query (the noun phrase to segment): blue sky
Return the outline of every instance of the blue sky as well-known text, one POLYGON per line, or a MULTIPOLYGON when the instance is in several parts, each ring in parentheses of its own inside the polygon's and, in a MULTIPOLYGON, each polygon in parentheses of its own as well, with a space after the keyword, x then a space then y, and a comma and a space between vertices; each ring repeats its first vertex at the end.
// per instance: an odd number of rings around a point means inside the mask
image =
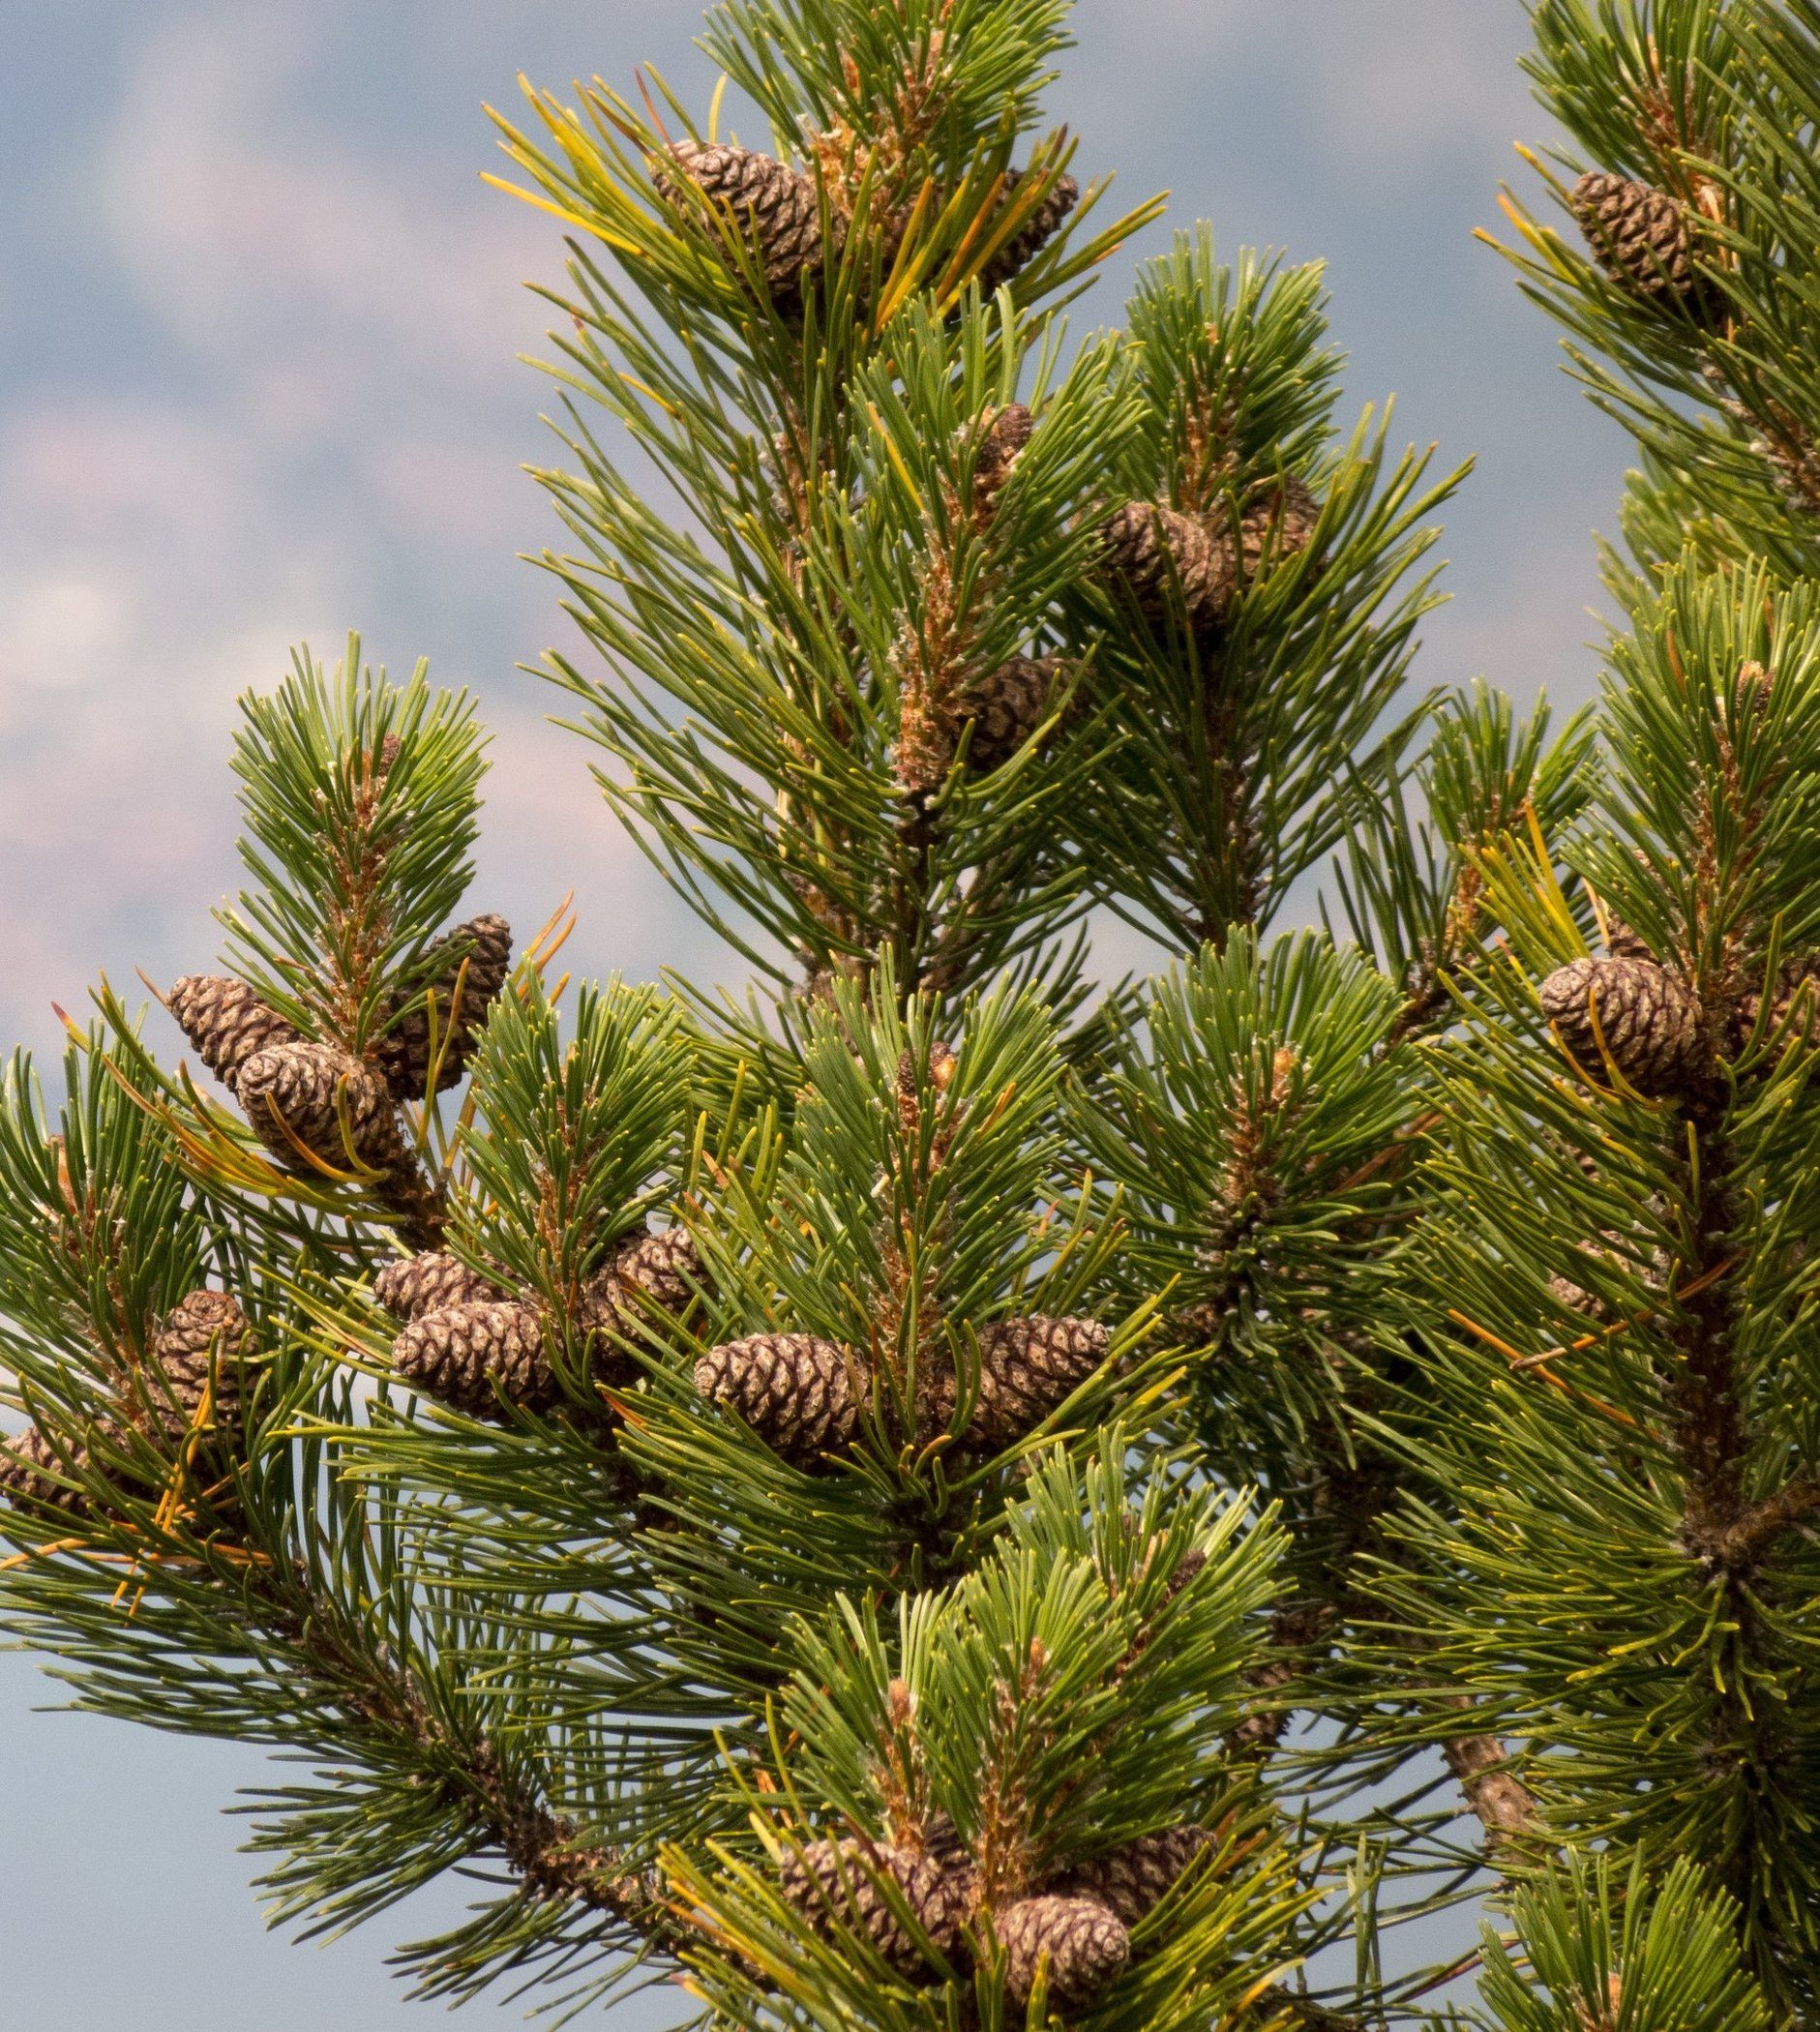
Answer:
MULTIPOLYGON (((224 760, 239 691, 275 680, 299 638, 332 656, 356 625, 373 658, 474 689, 496 737, 477 904, 532 926, 573 886, 582 921, 568 955, 582 972, 730 970, 674 909, 600 806, 580 743, 542 722, 552 700, 514 666, 566 638, 550 581, 516 557, 553 539, 552 519, 521 465, 547 457, 540 381, 514 355, 537 350, 544 318, 521 284, 557 272, 553 228, 477 181, 492 153, 482 102, 510 105, 519 70, 551 86, 594 72, 620 85, 646 59, 705 100, 693 0, 45 0, 8 15, 0 98, 0 1030, 44 1051, 100 971, 165 980, 211 959, 210 907, 234 884, 234 811, 224 760)), ((1626 449, 1560 374, 1553 334, 1471 229, 1495 223, 1497 183, 1521 171, 1509 144, 1548 134, 1516 69, 1526 26, 1513 0, 1082 0, 1079 50, 1054 102, 1091 171, 1118 167, 1124 196, 1170 188, 1176 219, 1211 218, 1223 248, 1264 244, 1328 259, 1354 405, 1396 393, 1400 434, 1479 465, 1448 519, 1449 607, 1430 623, 1419 676, 1449 683, 1482 672, 1519 696, 1586 697, 1598 589, 1589 531, 1612 523, 1626 449)), ((56 1693, 24 1659, 0 1659, 0 1910, 6 1911, 6 2022, 70 2032, 115 2024, 128 1998, 135 2032, 332 2032, 410 2022, 381 1958, 422 1915, 319 1952, 264 1936, 222 1802, 259 1769, 248 1755, 26 1711, 56 1693)), ((1116 320, 1128 259, 1077 316, 1116 320)))

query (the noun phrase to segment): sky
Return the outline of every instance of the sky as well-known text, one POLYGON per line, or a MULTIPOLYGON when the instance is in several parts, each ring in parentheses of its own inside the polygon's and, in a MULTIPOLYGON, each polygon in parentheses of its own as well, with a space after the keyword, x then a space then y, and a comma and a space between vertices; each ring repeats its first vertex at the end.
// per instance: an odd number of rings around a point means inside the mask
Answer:
MULTIPOLYGON (((520 71, 546 86, 595 74, 621 87, 649 60, 702 107, 711 86, 688 0, 13 0, 0 26, 0 1035, 48 1052, 96 981, 207 970, 217 946, 209 911, 237 885, 228 748, 240 692, 276 683, 298 641, 332 660, 356 627, 373 660, 472 690, 494 739, 474 904, 532 928, 573 888, 581 925, 564 957, 582 973, 736 978, 736 968, 681 914, 600 803, 582 743, 544 721, 554 696, 517 667, 571 641, 549 577, 522 560, 558 537, 526 463, 549 463, 548 390, 518 356, 538 353, 548 311, 522 285, 560 272, 554 224, 479 182, 495 159, 484 105, 512 106, 520 71)), ((1266 245, 1327 261, 1353 407, 1397 396, 1398 435, 1477 467, 1447 516, 1448 607, 1429 621, 1417 679, 1449 684, 1483 674, 1520 698, 1585 699, 1596 676, 1593 529, 1613 526, 1627 447, 1564 376, 1553 333, 1472 230, 1495 224, 1498 184, 1525 175, 1510 144, 1550 135, 1516 66, 1527 37, 1520 0, 1081 0, 1077 50, 1051 105, 1127 201, 1166 188, 1177 223, 1210 218, 1222 249, 1266 245)), ((130 2020, 137 2032, 372 2032, 424 2018, 383 1970, 385 1949, 459 1906, 457 1889, 333 1947, 297 1949, 265 1932, 223 1802, 261 1774, 253 1754, 30 1710, 59 1696, 28 1659, 0 1657, 0 1892, 7 2023, 75 2032, 130 2020)), ((1115 263, 1076 322, 1115 322, 1133 260, 1163 244, 1158 228, 1115 263)), ((623 2032, 660 2020, 635 2006, 612 2022, 623 2032)))

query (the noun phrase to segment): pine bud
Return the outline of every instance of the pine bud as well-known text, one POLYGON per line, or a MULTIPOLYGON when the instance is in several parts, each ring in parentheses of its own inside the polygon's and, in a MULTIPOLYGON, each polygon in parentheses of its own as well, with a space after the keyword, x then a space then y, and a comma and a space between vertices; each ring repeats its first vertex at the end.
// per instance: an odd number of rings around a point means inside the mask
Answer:
POLYGON ((416 1000, 380 1038, 375 1056, 392 1096, 402 1104, 424 1100, 432 1072, 432 1001, 433 1007, 436 1088, 441 1092, 461 1084, 480 1031, 511 971, 511 932, 508 922, 496 914, 485 914, 454 929, 426 947, 422 963, 429 985, 426 998, 416 1000))
POLYGON ((1688 214, 1673 196, 1645 183, 1596 171, 1581 178, 1570 194, 1570 206, 1597 264, 1611 280, 1639 300, 1660 307, 1679 307, 1688 314, 1704 321, 1722 308, 1708 279, 1696 269, 1688 214))
POLYGON ((165 1004, 209 1071, 231 1091, 235 1091, 239 1073, 249 1059, 272 1045, 295 1041, 298 1032, 241 980, 211 976, 185 976, 172 983, 165 1004))
POLYGON ((839 1842, 818 1841, 785 1859, 781 1885, 787 1898, 806 1920, 821 1928, 837 1924, 864 1936, 892 1969, 909 1980, 935 1978, 926 1953, 895 1911, 879 1880, 890 1879, 940 1957, 952 1957, 959 1945, 964 1910, 963 1885, 931 1858, 901 1849, 850 1839, 839 1842))
POLYGON ((399 1319, 407 1322, 446 1307, 479 1301, 497 1301, 504 1296, 496 1287, 453 1255, 440 1252, 427 1252, 410 1257, 397 1259, 383 1266, 373 1278, 373 1295, 377 1302, 399 1319))
POLYGON ((994 1929, 1005 1957, 1004 1987, 1007 1999, 1020 2008, 1029 2003, 1040 1970, 1045 1970, 1049 2004, 1066 2010, 1089 2006, 1124 1970, 1131 1949, 1126 1926, 1105 1905, 1090 1898, 1046 1895, 1024 1899, 994 1916, 994 1929))
POLYGON ((669 164, 654 168, 655 186, 668 202, 681 204, 682 193, 671 168, 731 216, 732 223, 753 242, 772 302, 782 312, 799 308, 808 284, 823 263, 820 199, 814 179, 763 154, 735 147, 684 140, 669 150, 669 164))
POLYGON ((403 1151, 391 1100, 381 1080, 369 1065, 332 1045, 299 1040, 268 1047, 248 1059, 240 1070, 236 1091, 251 1126, 273 1156, 289 1170, 306 1173, 311 1169, 305 1153, 334 1170, 346 1171, 352 1161, 379 1173, 400 1164, 403 1151))
POLYGON ((558 1401, 561 1393, 546 1354, 542 1320, 534 1308, 514 1300, 477 1300, 447 1306, 415 1319, 398 1335, 392 1349, 396 1371, 413 1387, 472 1417, 500 1420, 502 1402, 527 1412, 546 1412, 558 1401))
POLYGON ((978 1401, 969 1438, 989 1450, 1000 1450, 1022 1439, 1065 1401, 1104 1361, 1111 1339, 1106 1329, 1093 1321, 1074 1318, 1058 1320, 1035 1318, 996 1324, 981 1331, 978 1401))
POLYGON ((1556 971, 1540 986, 1540 1003, 1563 1047, 1590 1079, 1606 1079, 1606 1059, 1639 1094, 1661 1099, 1696 1086, 1708 1065, 1700 1002, 1677 975, 1645 960, 1585 957, 1556 971))
POLYGON ((807 1470, 827 1466, 824 1456, 850 1446, 858 1431, 861 1404, 870 1385, 866 1365, 835 1344, 805 1334, 762 1334, 713 1349, 695 1368, 697 1393, 731 1409, 782 1458, 807 1470))
POLYGON ((1149 1835, 1077 1867, 1057 1889, 1065 1896, 1094 1899, 1129 1927, 1137 1925, 1171 1892, 1192 1864, 1207 1850, 1211 1838, 1205 1828, 1185 1823, 1149 1835))
POLYGON ((1217 633, 1226 621, 1237 585, 1238 564, 1229 538, 1215 535, 1196 520, 1161 504, 1130 503, 1111 517, 1103 528, 1103 557, 1110 576, 1122 587, 1145 619, 1154 625, 1184 618, 1191 632, 1201 637, 1217 633))

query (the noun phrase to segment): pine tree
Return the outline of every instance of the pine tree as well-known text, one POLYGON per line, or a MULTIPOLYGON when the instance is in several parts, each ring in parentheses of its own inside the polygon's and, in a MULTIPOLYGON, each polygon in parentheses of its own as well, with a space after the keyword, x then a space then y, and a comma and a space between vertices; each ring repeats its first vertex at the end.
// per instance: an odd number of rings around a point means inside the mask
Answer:
POLYGON ((1200 227, 1144 266, 1121 331, 1072 342, 1060 312, 1159 206, 1116 215, 1039 107, 1068 36, 1066 0, 722 0, 703 38, 763 148, 646 78, 636 103, 597 84, 501 126, 519 189, 575 233, 560 312, 559 584, 583 647, 549 658, 617 819, 754 971, 744 998, 561 976, 562 918, 522 945, 468 894, 485 750, 468 702, 343 657, 247 698, 237 750, 249 885, 222 913, 223 971, 183 976, 140 1018, 104 984, 51 1091, 19 1058, 0 1093, 0 1347, 12 1377, 0 1614, 95 1711, 273 1747, 309 1773, 270 1790, 255 1828, 275 1921, 340 1930, 457 1868, 486 1884, 466 1923, 401 1953, 421 1995, 462 2000, 502 1983, 574 2017, 674 1978, 706 2026, 1364 2032, 1453 2010, 1504 2032, 1770 2032, 1820 2024, 1820 1461, 1813 1045, 1820 1023, 1820 3, 1783 0, 1537 0, 1535 80, 1566 134, 1547 226, 1510 200, 1524 285, 1567 324, 1574 371, 1638 435, 1601 703, 1558 729, 1480 688, 1407 699, 1442 480, 1373 413, 1345 430, 1318 272, 1216 251, 1200 227), (1086 921, 1103 906, 1166 948, 1156 979, 1100 990, 1086 921), (1284 922, 1320 874, 1323 929, 1284 922))

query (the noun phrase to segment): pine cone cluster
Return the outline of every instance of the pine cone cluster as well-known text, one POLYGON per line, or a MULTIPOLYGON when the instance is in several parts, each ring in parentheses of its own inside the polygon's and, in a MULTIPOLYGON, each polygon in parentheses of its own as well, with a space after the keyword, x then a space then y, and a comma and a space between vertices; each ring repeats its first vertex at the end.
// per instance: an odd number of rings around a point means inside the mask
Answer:
POLYGON ((1114 513, 1101 529, 1102 569, 1150 626, 1184 621, 1191 637, 1210 642, 1226 628, 1236 599, 1250 583, 1311 548, 1323 504, 1301 479, 1286 474, 1252 489, 1236 515, 1199 517, 1159 502, 1130 502, 1114 513))
MULTIPOLYGON (((855 1352, 807 1333, 766 1333, 715 1347, 695 1368, 697 1393, 732 1411, 780 1457, 808 1472, 825 1471, 839 1465, 832 1457, 854 1444, 874 1387, 871 1364, 855 1352)), ((978 1395, 964 1446, 989 1454, 1011 1448, 1053 1414, 1104 1361, 1111 1339, 1105 1328, 1088 1320, 1032 1318, 996 1324, 981 1332, 978 1395)), ((931 1391, 932 1408, 945 1428, 958 1393, 951 1374, 937 1380, 931 1391)))
POLYGON ((1005 1996, 1019 2010, 1028 2005, 1041 1975, 1051 2005, 1069 2011, 1089 2007, 1125 1969, 1132 1955, 1130 1932, 1159 1904, 1210 1844, 1206 1830, 1191 1825, 1166 1829, 1111 1851, 989 1911, 981 1903, 982 1875, 950 1819, 940 1814, 913 1838, 896 1844, 860 1838, 814 1842, 786 1859, 781 1879, 785 1897, 807 1921, 826 1934, 838 1927, 864 1936, 893 1971, 910 1982, 934 1982, 940 1975, 930 1956, 967 1967, 991 1938, 1002 1955, 1005 1996), (894 1905, 893 1890, 929 1945, 918 1939, 894 1905))
MULTIPOLYGON (((550 1358, 550 1330, 539 1304, 526 1294, 513 1294, 449 1253, 433 1252, 392 1262, 373 1278, 374 1299, 403 1324, 392 1346, 393 1367, 411 1387, 475 1418, 501 1421, 510 1408, 540 1415, 556 1407, 564 1393, 550 1358)), ((679 1315, 686 1308, 704 1275, 693 1242, 684 1231, 657 1234, 638 1233, 624 1240, 581 1295, 573 1326, 585 1337, 593 1373, 609 1375, 621 1353, 616 1341, 635 1338, 648 1322, 651 1308, 679 1315)))
POLYGON ((1695 246, 1687 210, 1671 195, 1646 183, 1594 171, 1581 178, 1570 194, 1570 209, 1598 265, 1610 279, 1628 293, 1653 307, 1678 309, 1698 321, 1708 321, 1722 309, 1722 299, 1695 264, 1695 246))
POLYGON ((1603 1082, 1608 1062, 1638 1094, 1656 1099, 1689 1095, 1700 1088, 1710 1071, 1711 1053, 1700 1002, 1677 974, 1645 959, 1609 957, 1579 959, 1548 975, 1540 987, 1540 1003, 1564 1049, 1587 1076, 1603 1082))
MULTIPOLYGON (((229 1448, 242 1413, 249 1325, 237 1301, 227 1293, 205 1289, 191 1293, 155 1326, 142 1370, 122 1370, 113 1409, 96 1420, 97 1438, 118 1442, 129 1428, 157 1443, 161 1452, 173 1461, 182 1458, 194 1438, 215 1449, 229 1448)), ((89 1513, 89 1493, 76 1485, 91 1464, 90 1447, 33 1428, 0 1448, 0 1496, 13 1505, 55 1509, 74 1516, 89 1513)))
POLYGON ((413 1000, 377 1040, 376 1061, 392 1097, 402 1105, 424 1100, 433 1068, 437 1092, 461 1085, 490 1008, 503 989, 511 970, 511 929, 505 919, 491 912, 464 923, 433 941, 423 955, 423 971, 430 983, 426 995, 413 1000))

